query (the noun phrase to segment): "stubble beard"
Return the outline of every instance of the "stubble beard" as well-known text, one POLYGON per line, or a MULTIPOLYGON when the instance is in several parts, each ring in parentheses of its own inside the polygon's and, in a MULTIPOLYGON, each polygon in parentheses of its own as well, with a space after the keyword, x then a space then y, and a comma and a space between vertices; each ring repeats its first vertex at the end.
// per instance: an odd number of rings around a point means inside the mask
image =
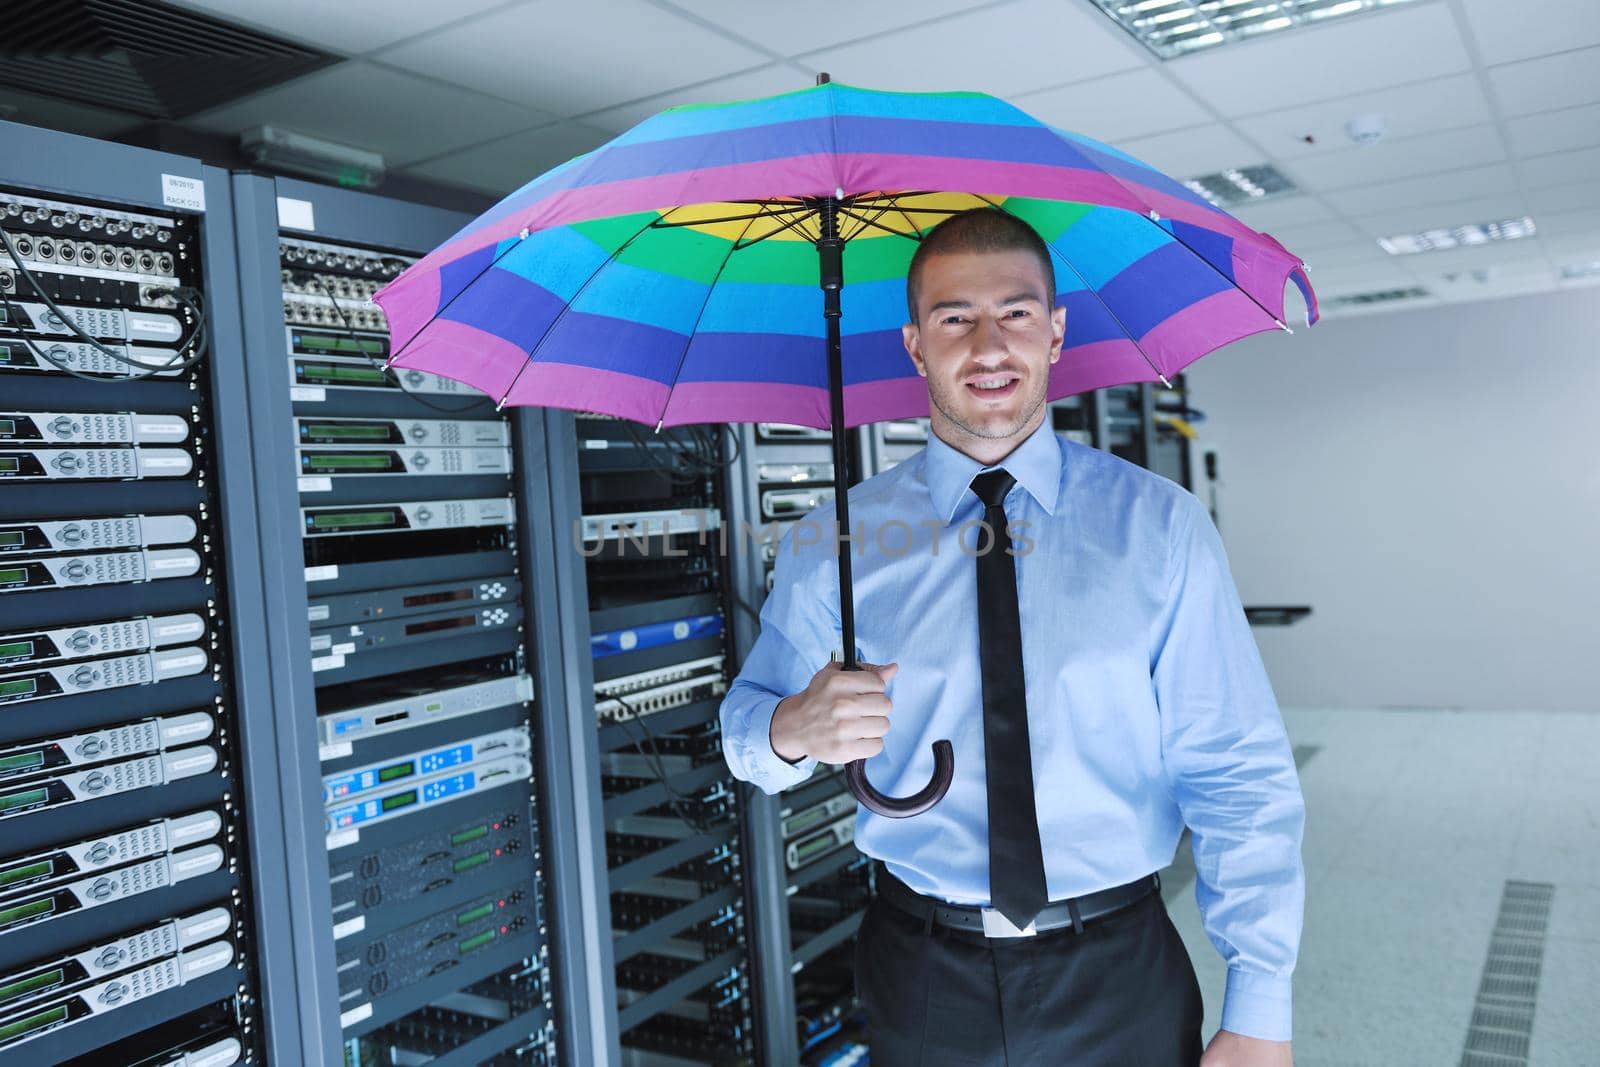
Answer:
POLYGON ((929 378, 929 396, 933 407, 951 423, 957 430, 974 438, 990 440, 1008 438, 1016 435, 1036 416, 1045 404, 1048 388, 1047 381, 1034 391, 1025 409, 1014 422, 1001 429, 986 429, 974 426, 957 413, 957 405, 952 402, 955 398, 947 391, 943 383, 936 383, 929 378))

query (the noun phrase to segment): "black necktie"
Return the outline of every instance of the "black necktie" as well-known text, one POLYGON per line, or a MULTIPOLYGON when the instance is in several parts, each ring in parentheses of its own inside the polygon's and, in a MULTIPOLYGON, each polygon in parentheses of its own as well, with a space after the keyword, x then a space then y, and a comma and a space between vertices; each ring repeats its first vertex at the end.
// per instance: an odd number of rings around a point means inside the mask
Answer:
MULTIPOLYGON (((1003 501, 1016 479, 1002 469, 980 473, 970 487, 985 505, 985 521, 994 535, 988 551, 976 558, 977 596, 983 706, 990 868, 991 905, 1019 929, 1027 926, 1047 903, 1046 879, 1036 813, 1030 750, 1016 575, 1003 501)), ((981 551, 986 540, 981 538, 976 548, 981 551)))

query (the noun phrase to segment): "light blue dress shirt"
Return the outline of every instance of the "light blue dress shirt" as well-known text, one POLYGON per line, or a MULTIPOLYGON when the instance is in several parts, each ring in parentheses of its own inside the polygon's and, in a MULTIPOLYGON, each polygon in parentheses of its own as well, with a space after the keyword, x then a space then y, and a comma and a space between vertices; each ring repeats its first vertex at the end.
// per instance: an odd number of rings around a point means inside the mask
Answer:
MULTIPOLYGON (((1199 500, 1177 484, 1109 454, 1055 435, 1047 420, 999 464, 1017 479, 1005 502, 1015 552, 1035 794, 1050 900, 1075 897, 1134 880, 1171 864, 1184 825, 1191 830, 1198 903, 1206 932, 1229 967, 1221 1026, 1250 1037, 1290 1039, 1291 981, 1301 930, 1304 881, 1300 853, 1304 814, 1291 747, 1211 518, 1199 500)), ((918 892, 963 904, 989 904, 989 860, 975 566, 983 507, 968 485, 984 466, 931 434, 928 448, 850 490, 858 658, 874 664, 899 663, 884 751, 866 762, 869 781, 889 795, 906 795, 926 785, 933 773, 931 742, 947 737, 954 745, 955 779, 946 797, 928 812, 905 820, 859 812, 854 843, 918 892)), ((840 645, 834 509, 829 504, 783 537, 757 640, 721 706, 724 751, 733 773, 771 794, 809 778, 817 761, 788 764, 770 747, 770 721, 780 698, 801 691, 840 645)))

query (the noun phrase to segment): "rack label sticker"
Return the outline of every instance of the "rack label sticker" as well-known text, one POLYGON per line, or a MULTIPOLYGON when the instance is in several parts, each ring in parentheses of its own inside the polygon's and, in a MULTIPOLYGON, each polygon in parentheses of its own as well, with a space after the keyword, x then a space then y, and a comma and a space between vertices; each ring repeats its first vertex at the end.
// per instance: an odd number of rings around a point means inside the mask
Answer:
POLYGON ((292 402, 323 402, 326 398, 326 391, 324 387, 318 386, 294 386, 290 389, 292 402))
POLYGON ((323 476, 303 476, 298 478, 298 492, 305 493, 327 492, 332 490, 332 484, 331 477, 323 476))
POLYGON ((204 181, 200 179, 168 174, 163 173, 162 180, 163 204, 168 207, 183 210, 202 212, 206 211, 204 181))
POLYGON ((309 583, 337 579, 339 574, 339 569, 337 565, 326 565, 324 566, 313 566, 305 568, 305 581, 309 583))
POLYGON ((329 670, 342 668, 345 664, 345 657, 342 653, 320 657, 313 658, 311 664, 313 673, 329 670))
POLYGON ((333 936, 335 940, 339 940, 349 935, 363 931, 365 927, 365 916, 361 915, 337 924, 333 927, 333 936))
POLYGON ((325 842, 326 849, 330 851, 358 842, 360 838, 359 828, 351 828, 345 830, 337 831, 326 835, 325 842))
POLYGON ((346 1029, 353 1025, 366 1019, 373 1013, 372 1003, 368 1002, 340 1014, 340 1023, 341 1029, 346 1029))
POLYGON ((353 744, 349 742, 339 742, 319 746, 319 763, 344 758, 353 754, 353 744))
POLYGON ((315 232, 314 215, 314 205, 310 201, 280 196, 276 198, 278 218, 280 228, 315 232))

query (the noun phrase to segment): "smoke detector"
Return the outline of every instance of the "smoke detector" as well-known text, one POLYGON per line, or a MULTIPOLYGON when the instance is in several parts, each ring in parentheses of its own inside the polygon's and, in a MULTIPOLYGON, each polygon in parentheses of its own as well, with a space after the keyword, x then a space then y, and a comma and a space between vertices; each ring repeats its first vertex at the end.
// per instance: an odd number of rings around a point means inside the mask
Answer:
POLYGON ((1369 147, 1376 144, 1382 140, 1387 131, 1387 121, 1381 114, 1367 114, 1353 117, 1346 123, 1345 130, 1350 139, 1362 147, 1369 147))

